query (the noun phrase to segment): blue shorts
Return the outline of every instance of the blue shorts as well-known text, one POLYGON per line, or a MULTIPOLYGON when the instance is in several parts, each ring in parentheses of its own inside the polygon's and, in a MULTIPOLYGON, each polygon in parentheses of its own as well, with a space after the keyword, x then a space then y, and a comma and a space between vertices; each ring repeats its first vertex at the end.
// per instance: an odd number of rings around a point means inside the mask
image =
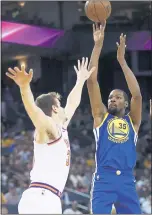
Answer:
POLYGON ((130 171, 119 171, 112 169, 104 169, 101 174, 96 173, 93 180, 93 184, 91 194, 91 209, 93 214, 110 214, 112 209, 112 205, 114 204, 117 213, 120 214, 141 214, 140 204, 136 190, 135 183, 135 179, 132 172, 130 171))

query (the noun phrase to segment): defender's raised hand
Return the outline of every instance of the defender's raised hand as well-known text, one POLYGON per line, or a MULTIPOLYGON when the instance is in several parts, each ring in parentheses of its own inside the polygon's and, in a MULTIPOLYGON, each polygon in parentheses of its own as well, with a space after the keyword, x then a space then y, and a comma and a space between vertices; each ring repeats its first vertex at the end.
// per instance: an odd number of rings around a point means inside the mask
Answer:
POLYGON ((93 24, 93 36, 95 44, 99 44, 99 45, 103 43, 104 37, 104 33, 106 25, 106 21, 104 21, 103 25, 100 24, 99 26, 96 22, 96 24, 93 24))
POLYGON ((84 58, 83 56, 82 61, 81 63, 79 59, 78 62, 78 67, 74 66, 74 68, 76 72, 77 76, 77 80, 86 81, 95 70, 96 69, 95 67, 91 68, 90 72, 88 69, 88 58, 84 58))
POLYGON ((10 71, 5 74, 10 78, 20 87, 22 87, 30 83, 32 79, 33 75, 33 71, 31 68, 28 74, 25 70, 25 66, 23 64, 21 67, 21 70, 17 67, 14 68, 14 71, 12 68, 8 68, 8 71, 10 71))
POLYGON ((117 59, 119 62, 119 63, 124 60, 125 53, 126 43, 125 45, 126 41, 126 35, 123 35, 123 32, 120 36, 120 44, 117 42, 116 44, 118 48, 117 51, 117 59))

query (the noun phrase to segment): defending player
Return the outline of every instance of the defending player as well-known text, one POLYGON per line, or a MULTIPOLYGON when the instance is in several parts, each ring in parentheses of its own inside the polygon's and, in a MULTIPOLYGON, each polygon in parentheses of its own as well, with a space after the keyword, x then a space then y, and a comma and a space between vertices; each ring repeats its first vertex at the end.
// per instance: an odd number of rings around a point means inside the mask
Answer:
POLYGON ((96 170, 94 174, 93 181, 92 191, 91 195, 92 211, 93 214, 111 214, 112 204, 115 204, 116 212, 120 214, 141 214, 140 206, 135 186, 135 180, 133 172, 136 162, 136 145, 138 132, 141 122, 142 98, 139 86, 133 73, 128 66, 125 60, 125 43, 126 37, 121 33, 120 40, 120 44, 117 43, 118 48, 117 53, 117 58, 123 72, 131 94, 132 96, 130 104, 130 111, 127 115, 125 110, 128 106, 128 98, 125 92, 116 89, 111 92, 108 99, 108 110, 102 102, 101 95, 97 78, 98 62, 104 39, 104 27, 100 26, 100 28, 94 26, 93 34, 95 43, 90 62, 90 68, 95 65, 96 69, 95 72, 90 77, 87 82, 93 117, 94 119, 94 132, 96 144, 96 170))
POLYGON ((30 87, 30 83, 32 79, 33 72, 30 69, 29 75, 25 70, 25 66, 21 66, 21 70, 15 66, 14 70, 10 68, 7 70, 10 72, 5 74, 9 77, 19 86, 23 102, 26 110, 35 127, 34 144, 34 165, 30 175, 31 175, 31 183, 28 189, 23 194, 18 206, 19 214, 62 214, 60 197, 66 183, 69 171, 70 161, 70 148, 67 130, 66 129, 76 109, 79 105, 81 98, 82 89, 86 80, 95 69, 94 67, 89 71, 87 70, 88 64, 88 58, 83 58, 81 64, 78 59, 78 68, 74 67, 77 74, 77 80, 75 85, 68 97, 66 107, 63 109, 60 104, 60 96, 56 93, 43 94, 37 98, 35 103, 30 87))

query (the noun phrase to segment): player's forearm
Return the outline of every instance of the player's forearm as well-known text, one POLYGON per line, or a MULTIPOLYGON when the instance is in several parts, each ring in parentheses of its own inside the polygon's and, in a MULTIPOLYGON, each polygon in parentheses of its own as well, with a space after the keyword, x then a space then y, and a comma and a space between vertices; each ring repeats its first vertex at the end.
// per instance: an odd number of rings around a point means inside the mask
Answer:
POLYGON ((132 96, 133 97, 137 97, 141 96, 140 88, 135 76, 131 70, 128 66, 125 60, 125 59, 119 62, 124 74, 128 87, 132 96))
POLYGON ((98 82, 96 83, 87 83, 88 92, 90 101, 91 108, 92 110, 92 114, 94 118, 97 116, 102 115, 100 114, 105 113, 106 108, 103 103, 102 100, 100 89, 98 82))
POLYGON ((104 113, 104 106, 102 102, 102 99, 99 85, 97 81, 98 68, 98 64, 101 51, 103 43, 101 44, 95 44, 94 49, 93 49, 91 57, 89 66, 90 68, 94 66, 97 68, 93 74, 90 77, 87 81, 87 85, 89 96, 92 112, 93 117, 95 118, 95 117, 104 113))
POLYGON ((92 74, 88 80, 86 81, 89 82, 95 80, 97 80, 98 67, 99 59, 101 51, 103 44, 103 43, 99 44, 95 44, 92 52, 89 65, 89 69, 93 68, 91 67, 96 67, 96 69, 94 73, 92 73, 92 74))
POLYGON ((82 90, 85 82, 80 80, 77 80, 77 81, 74 87, 70 93, 67 99, 67 103, 74 107, 75 108, 77 108, 79 106, 81 99, 82 90))
POLYGON ((20 86, 20 91, 23 103, 26 110, 28 114, 29 114, 33 107, 34 105, 35 107, 35 103, 33 95, 29 84, 28 85, 21 87, 20 86))

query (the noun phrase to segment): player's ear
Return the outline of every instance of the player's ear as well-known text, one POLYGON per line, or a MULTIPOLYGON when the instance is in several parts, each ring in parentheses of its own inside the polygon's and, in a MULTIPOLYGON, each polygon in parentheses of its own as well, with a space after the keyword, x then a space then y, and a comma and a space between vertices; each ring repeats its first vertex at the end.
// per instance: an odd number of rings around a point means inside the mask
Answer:
POLYGON ((125 108, 127 108, 129 104, 128 105, 128 101, 125 101, 125 108))
POLYGON ((57 113, 57 107, 54 105, 52 105, 52 108, 53 112, 57 113))

